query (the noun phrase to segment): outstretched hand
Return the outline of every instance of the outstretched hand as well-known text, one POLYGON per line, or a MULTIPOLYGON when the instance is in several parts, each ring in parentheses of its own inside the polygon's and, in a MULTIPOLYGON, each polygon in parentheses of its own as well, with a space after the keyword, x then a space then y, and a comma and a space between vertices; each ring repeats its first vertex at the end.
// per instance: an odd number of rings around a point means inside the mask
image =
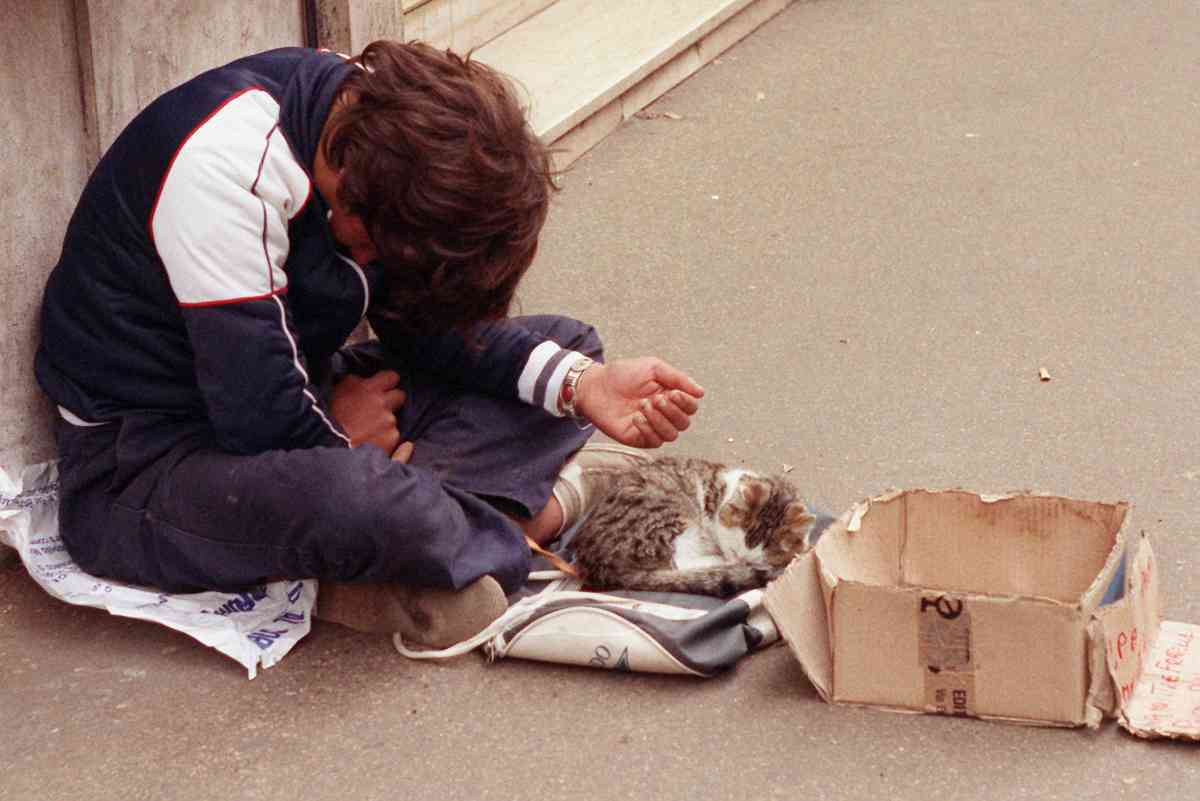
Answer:
POLYGON ((698 409, 704 390, 683 372, 655 357, 640 357, 593 365, 582 374, 577 391, 576 409, 600 430, 616 441, 633 447, 656 448, 667 442, 673 442, 690 424, 690 418, 698 409))

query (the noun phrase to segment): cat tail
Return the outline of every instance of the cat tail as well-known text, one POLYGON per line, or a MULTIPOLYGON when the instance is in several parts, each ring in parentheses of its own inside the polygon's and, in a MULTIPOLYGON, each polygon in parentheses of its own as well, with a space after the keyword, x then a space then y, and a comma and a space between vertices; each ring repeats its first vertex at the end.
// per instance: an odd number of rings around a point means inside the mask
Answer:
POLYGON ((778 570, 742 564, 715 567, 679 569, 672 568, 629 570, 622 570, 619 583, 622 589, 658 592, 669 592, 728 597, 750 589, 761 587, 779 574, 778 570))

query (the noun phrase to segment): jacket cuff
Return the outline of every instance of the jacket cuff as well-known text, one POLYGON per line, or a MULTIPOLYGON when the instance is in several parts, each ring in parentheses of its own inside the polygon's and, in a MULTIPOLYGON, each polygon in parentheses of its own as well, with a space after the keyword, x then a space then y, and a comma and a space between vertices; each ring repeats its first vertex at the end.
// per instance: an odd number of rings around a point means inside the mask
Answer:
POLYGON ((518 380, 518 395, 521 400, 532 405, 540 406, 553 416, 560 417, 564 416, 559 407, 559 398, 564 378, 570 367, 585 356, 575 351, 564 349, 552 342, 548 341, 540 344, 532 351, 518 380))

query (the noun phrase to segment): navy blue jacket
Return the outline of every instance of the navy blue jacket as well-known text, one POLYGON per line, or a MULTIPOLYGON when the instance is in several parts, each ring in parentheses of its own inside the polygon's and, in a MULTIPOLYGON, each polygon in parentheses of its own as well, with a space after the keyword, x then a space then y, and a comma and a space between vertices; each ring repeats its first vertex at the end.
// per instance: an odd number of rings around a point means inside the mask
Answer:
MULTIPOLYGON (((249 57, 200 75, 158 98, 134 119, 99 162, 70 221, 61 257, 46 286, 36 367, 38 380, 68 420, 79 424, 109 422, 130 413, 207 418, 224 450, 244 453, 319 446, 348 446, 348 439, 325 409, 314 379, 368 310, 381 276, 378 266, 361 267, 338 253, 326 223, 328 208, 312 182, 312 165, 319 138, 339 86, 355 66, 331 53, 288 47, 249 57)), ((557 415, 556 400, 563 373, 578 356, 518 326, 498 322, 479 329, 479 347, 467 347, 457 334, 389 343, 455 380, 489 393, 517 397, 557 415)))

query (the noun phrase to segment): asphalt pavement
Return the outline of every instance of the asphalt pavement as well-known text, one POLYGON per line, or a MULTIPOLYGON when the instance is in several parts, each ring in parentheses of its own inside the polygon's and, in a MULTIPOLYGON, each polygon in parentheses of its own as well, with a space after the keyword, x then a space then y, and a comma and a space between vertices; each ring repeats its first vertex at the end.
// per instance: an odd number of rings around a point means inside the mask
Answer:
MULTIPOLYGON (((522 312, 565 312, 598 325, 611 357, 656 354, 691 372, 709 391, 691 432, 667 450, 770 469, 787 464, 813 504, 834 513, 889 487, 966 487, 983 491, 1033 489, 1097 500, 1132 501, 1135 527, 1150 532, 1163 567, 1166 618, 1200 622, 1200 422, 1200 269, 1200 6, 1191 1, 821 0, 798 3, 653 105, 671 115, 632 120, 567 173, 521 301, 522 312)), ((511 660, 490 665, 473 655, 440 666, 407 662, 383 639, 319 623, 295 652, 251 682, 237 664, 166 629, 57 603, 11 566, 0 581, 0 799, 362 799, 632 798, 637 799, 1191 799, 1200 794, 1200 753, 1195 746, 1137 740, 1110 724, 1096 732, 1036 728, 830 706, 819 699, 785 646, 754 654, 725 676, 708 680, 621 674, 511 660)))

